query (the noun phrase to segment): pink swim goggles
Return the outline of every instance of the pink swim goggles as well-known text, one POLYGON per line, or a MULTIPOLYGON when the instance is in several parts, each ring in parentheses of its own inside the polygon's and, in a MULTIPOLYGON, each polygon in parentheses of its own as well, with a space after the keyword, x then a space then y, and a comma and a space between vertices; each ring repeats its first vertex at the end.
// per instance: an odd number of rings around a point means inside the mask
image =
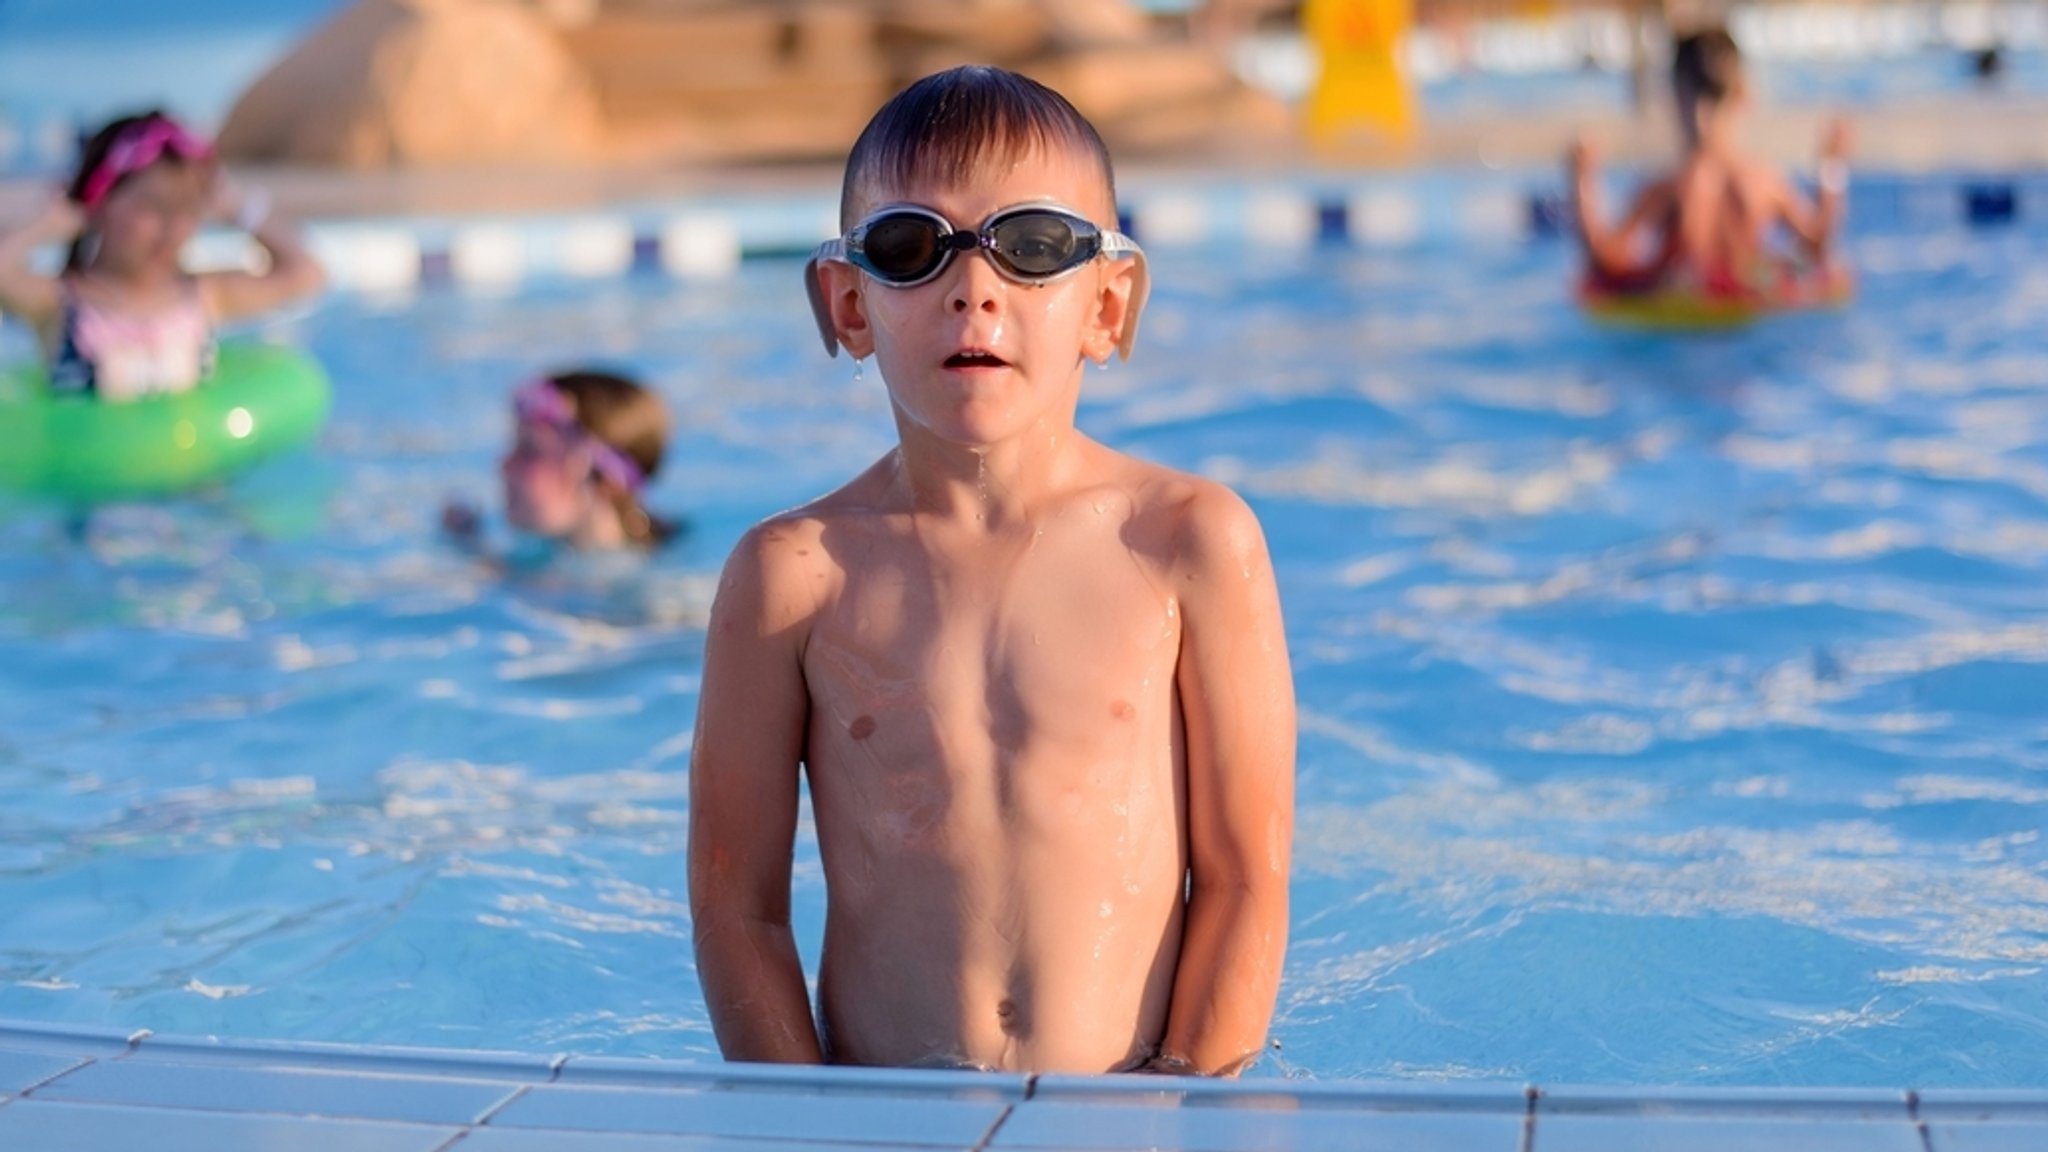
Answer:
POLYGON ((87 210, 98 208, 121 178, 146 169, 167 154, 184 160, 206 159, 213 155, 212 147, 170 118, 158 115, 148 117, 123 129, 116 137, 99 163, 83 181, 78 202, 87 210))
POLYGON ((629 493, 637 495, 645 485, 645 475, 637 464, 617 448, 599 439, 577 420, 573 401, 551 379, 539 378, 524 385, 514 395, 515 415, 519 421, 554 428, 569 442, 583 444, 590 452, 594 472, 629 493))

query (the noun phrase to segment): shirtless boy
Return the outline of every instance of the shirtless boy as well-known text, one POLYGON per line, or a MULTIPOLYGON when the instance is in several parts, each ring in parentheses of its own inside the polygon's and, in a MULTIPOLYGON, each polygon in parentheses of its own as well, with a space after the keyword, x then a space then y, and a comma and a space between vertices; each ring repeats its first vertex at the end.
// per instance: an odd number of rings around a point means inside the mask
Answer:
POLYGON ((1828 264, 1832 238, 1844 214, 1850 133, 1846 122, 1831 122, 1822 141, 1818 201, 1809 201, 1777 169, 1743 152, 1739 136, 1750 106, 1749 80, 1736 43, 1725 29, 1712 28, 1681 38, 1673 48, 1672 83, 1685 152, 1675 172, 1645 187, 1619 225, 1605 223, 1599 204, 1597 159, 1589 142, 1580 141, 1570 161, 1577 218, 1593 284, 1612 291, 1650 290, 1679 279, 1710 293, 1770 289, 1793 262, 1822 269, 1828 264), (1797 240, 1797 253, 1780 255, 1771 243, 1781 225, 1797 240))
POLYGON ((1291 683, 1271 562, 1253 513, 1227 488, 1116 453, 1075 430, 1084 366, 1130 350, 1147 287, 1142 255, 1118 233, 1109 157, 1092 127, 1057 94, 1011 72, 965 67, 921 80, 879 111, 850 153, 840 209, 847 236, 822 248, 806 275, 827 347, 874 359, 890 399, 900 444, 837 491, 750 529, 729 557, 712 614, 691 772, 690 888, 698 967, 719 1045, 728 1059, 1071 1072, 1137 1070, 1234 1075, 1263 1049, 1285 949, 1295 728, 1291 683), (788 916, 800 765, 808 782, 828 890, 815 1024, 788 916))

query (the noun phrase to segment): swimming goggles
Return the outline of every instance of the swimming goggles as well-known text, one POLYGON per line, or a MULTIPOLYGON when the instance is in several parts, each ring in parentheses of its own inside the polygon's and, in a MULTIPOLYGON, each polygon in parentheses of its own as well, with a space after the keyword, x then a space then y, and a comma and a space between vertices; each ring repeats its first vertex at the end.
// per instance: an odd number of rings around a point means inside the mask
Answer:
POLYGON ((516 418, 521 422, 553 428, 568 442, 585 446, 590 451, 593 472, 629 493, 638 494, 644 486, 646 477, 640 467, 620 450, 596 437, 577 419, 574 402, 551 380, 544 377, 529 382, 516 391, 513 399, 516 418))
POLYGON ((999 210, 974 230, 958 230, 942 214, 917 205, 891 205, 873 213, 842 237, 820 244, 807 264, 804 277, 827 353, 837 356, 838 344, 817 266, 822 260, 849 263, 884 285, 907 289, 939 277, 958 253, 982 251, 999 274, 1016 283, 1035 286, 1054 282, 1074 273, 1099 256, 1135 258, 1138 277, 1119 343, 1120 354, 1128 358, 1135 336, 1137 317, 1150 287, 1143 252, 1129 236, 1101 227, 1070 209, 1048 204, 1026 204, 999 210))
POLYGON ((213 155, 211 146, 168 117, 151 116, 131 125, 120 132, 82 185, 78 199, 83 208, 90 210, 98 207, 122 178, 145 169, 168 153, 180 159, 204 159, 213 155))

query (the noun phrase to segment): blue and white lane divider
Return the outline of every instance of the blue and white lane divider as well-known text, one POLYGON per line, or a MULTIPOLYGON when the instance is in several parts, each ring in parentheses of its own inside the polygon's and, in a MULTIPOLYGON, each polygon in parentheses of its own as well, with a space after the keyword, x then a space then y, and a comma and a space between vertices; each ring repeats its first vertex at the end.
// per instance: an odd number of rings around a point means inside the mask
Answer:
MULTIPOLYGON (((823 193, 750 199, 707 199, 668 207, 525 217, 411 218, 312 221, 306 225, 309 243, 338 288, 375 293, 445 285, 499 291, 538 281, 610 279, 631 274, 662 274, 682 280, 725 277, 749 259, 798 256, 837 232, 835 199, 823 193)), ((1246 246, 1290 252, 1332 246, 1393 250, 1437 244, 1512 243, 1567 236, 1572 228, 1570 206, 1554 179, 1439 175, 1349 182, 1193 185, 1166 183, 1135 185, 1128 191, 1121 215, 1123 228, 1151 249, 1246 246)), ((1870 232, 1935 232, 2048 222, 2048 172, 2013 176, 1858 176, 1850 201, 1858 230, 1870 232)), ((216 264, 240 262, 230 238, 220 236, 206 252, 216 264)))

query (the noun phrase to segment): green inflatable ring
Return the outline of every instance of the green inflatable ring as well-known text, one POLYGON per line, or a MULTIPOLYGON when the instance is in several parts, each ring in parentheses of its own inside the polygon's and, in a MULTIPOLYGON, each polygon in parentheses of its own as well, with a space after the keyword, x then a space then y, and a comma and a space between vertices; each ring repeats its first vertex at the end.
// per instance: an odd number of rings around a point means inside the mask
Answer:
POLYGON ((192 390, 122 402, 106 402, 90 396, 52 395, 41 363, 0 369, 0 487, 77 503, 177 493, 231 475, 272 454, 310 440, 323 425, 330 403, 329 381, 317 362, 296 349, 250 342, 223 343, 213 375, 192 390))

